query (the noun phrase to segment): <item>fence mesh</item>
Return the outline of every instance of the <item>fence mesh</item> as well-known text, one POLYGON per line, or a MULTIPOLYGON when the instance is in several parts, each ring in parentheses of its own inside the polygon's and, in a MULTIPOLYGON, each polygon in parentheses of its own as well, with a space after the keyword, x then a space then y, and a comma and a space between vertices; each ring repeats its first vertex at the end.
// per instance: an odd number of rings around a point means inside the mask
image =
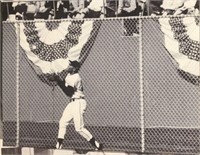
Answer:
MULTIPOLYGON (((105 19, 101 20, 101 26, 92 46, 87 47, 90 51, 89 55, 81 67, 80 74, 83 80, 84 90, 88 107, 85 117, 85 127, 92 133, 96 139, 104 144, 105 150, 109 150, 137 152, 152 152, 156 153, 161 152, 200 153, 199 142, 199 86, 185 79, 190 77, 177 69, 173 62, 174 61, 164 46, 164 36, 160 29, 159 18, 141 18, 137 18, 131 17, 127 18, 105 19), (143 91, 141 93, 141 82, 143 91)), ((34 65, 29 62, 24 50, 20 45, 19 52, 20 56, 19 67, 19 101, 20 105, 19 122, 17 122, 16 113, 16 73, 16 48, 21 42, 17 41, 14 23, 4 22, 3 37, 3 101, 4 143, 7 145, 15 144, 17 131, 16 124, 19 123, 19 145, 24 146, 48 148, 55 147, 58 129, 58 123, 63 111, 69 100, 58 86, 51 86, 43 82, 45 80, 38 76, 34 70, 34 65)), ((84 139, 74 131, 73 121, 67 128, 64 143, 64 148, 81 149, 91 149, 91 145, 84 139)), ((33 21, 23 22, 27 25, 43 22, 53 28, 57 27, 61 23, 69 22, 64 20, 60 21, 33 21)), ((37 33, 35 30, 31 33, 37 33)), ((33 37, 38 34, 32 34, 33 37)), ((19 33, 17 35, 21 37, 19 33)))
POLYGON ((3 60, 2 63, 3 72, 2 77, 2 93, 3 113, 3 135, 5 142, 6 145, 10 145, 12 146, 16 145, 16 122, 17 118, 16 111, 16 54, 17 44, 16 39, 17 37, 15 31, 15 27, 13 23, 8 23, 10 24, 3 25, 3 43, 2 50, 7 52, 3 52, 2 55, 3 60))
POLYGON ((180 152, 185 153, 188 151, 194 152, 199 151, 199 107, 198 109, 199 101, 199 87, 188 82, 183 77, 179 75, 176 66, 172 64, 174 60, 172 58, 168 53, 166 49, 163 45, 164 43, 163 36, 159 28, 159 24, 158 19, 147 19, 143 21, 143 30, 142 34, 143 48, 143 59, 144 91, 144 99, 145 135, 145 149, 150 152, 154 152, 156 146, 160 152, 166 151, 173 152, 180 152))

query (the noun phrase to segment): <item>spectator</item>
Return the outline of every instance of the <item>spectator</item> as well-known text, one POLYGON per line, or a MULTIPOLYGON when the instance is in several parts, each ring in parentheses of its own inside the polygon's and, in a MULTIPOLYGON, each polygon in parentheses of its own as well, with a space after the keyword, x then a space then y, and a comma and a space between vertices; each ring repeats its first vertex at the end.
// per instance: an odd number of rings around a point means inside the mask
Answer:
POLYGON ((70 0, 71 9, 70 10, 69 17, 71 18, 75 18, 77 14, 80 14, 80 11, 84 9, 85 7, 85 1, 83 0, 70 0))
POLYGON ((194 11, 194 8, 196 4, 197 0, 163 0, 163 2, 161 6, 162 7, 164 11, 163 10, 163 15, 175 15, 186 14, 192 11, 194 11))
POLYGON ((38 6, 38 11, 35 13, 34 18, 37 19, 50 19, 50 12, 53 8, 53 2, 47 1, 38 1, 37 3, 36 1, 37 8, 38 6))
POLYGON ((59 0, 61 1, 56 2, 56 10, 57 8, 56 15, 56 19, 65 18, 74 18, 80 11, 80 10, 84 9, 84 0, 73 0, 63 1, 59 0))
POLYGON ((87 2, 90 2, 88 6, 80 11, 80 13, 75 17, 78 18, 100 18, 98 17, 102 18, 105 17, 104 14, 104 0, 90 0, 87 2))
POLYGON ((140 0, 136 3, 138 3, 138 7, 142 10, 140 10, 140 14, 138 15, 144 15, 146 3, 146 0, 140 0))
POLYGON ((36 1, 30 1, 32 2, 27 2, 26 5, 27 5, 27 9, 25 13, 24 11, 24 19, 27 20, 34 20, 34 18, 36 14, 39 10, 40 7, 38 2, 36 1))
MULTIPOLYGON (((117 15, 117 16, 121 17, 128 16, 136 16, 143 15, 144 3, 147 1, 143 0, 141 1, 133 0, 119 0, 117 15)), ((138 35, 139 34, 139 30, 138 26, 139 24, 139 20, 137 19, 124 19, 123 22, 124 30, 124 34, 125 36, 129 36, 138 35)))
POLYGON ((108 17, 116 17, 117 5, 117 1, 115 0, 107 0, 106 3, 105 7, 103 8, 105 8, 104 13, 105 11, 105 16, 108 17))
POLYGON ((39 1, 21 2, 13 2, 13 6, 16 13, 16 19, 20 20, 24 19, 25 20, 44 19, 51 19, 51 16, 54 16, 54 3, 55 2, 47 0, 49 1, 39 1))
POLYGON ((55 12, 55 20, 56 19, 67 18, 68 16, 68 12, 70 7, 69 0, 68 1, 64 1, 58 0, 60 1, 53 2, 55 3, 55 7, 53 10, 53 12, 55 12), (54 11, 54 9, 56 10, 54 11))
POLYGON ((145 0, 119 0, 118 8, 117 13, 118 16, 139 16, 140 14, 141 11, 142 13, 144 6, 143 4, 147 1, 145 0))
POLYGON ((16 12, 16 19, 20 20, 22 19, 26 20, 43 19, 51 19, 54 14, 54 3, 55 2, 47 0, 49 1, 39 1, 21 2, 15 2, 14 1, 13 6, 16 12))
POLYGON ((150 0, 148 3, 148 7, 147 5, 148 9, 148 13, 146 14, 153 16, 162 15, 162 13, 163 9, 160 7, 162 3, 162 1, 150 0))
POLYGON ((16 20, 21 20, 25 18, 23 17, 25 12, 27 11, 27 3, 25 2, 13 2, 12 7, 13 7, 16 14, 15 16, 16 20))

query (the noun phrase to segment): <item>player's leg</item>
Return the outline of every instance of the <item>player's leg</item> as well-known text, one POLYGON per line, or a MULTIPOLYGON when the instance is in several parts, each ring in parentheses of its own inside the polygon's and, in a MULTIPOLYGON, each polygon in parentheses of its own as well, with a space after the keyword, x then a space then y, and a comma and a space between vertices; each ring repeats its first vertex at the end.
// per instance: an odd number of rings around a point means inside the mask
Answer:
POLYGON ((72 110, 72 105, 73 104, 69 103, 63 112, 62 116, 59 122, 58 138, 57 141, 56 147, 57 149, 61 149, 62 147, 62 145, 66 131, 66 128, 69 123, 72 119, 73 117, 71 112, 72 110))
POLYGON ((74 112, 73 115, 74 123, 76 132, 77 132, 82 136, 89 142, 98 150, 101 150, 102 148, 102 144, 101 144, 95 140, 95 139, 92 135, 84 126, 84 114, 86 110, 87 104, 85 100, 83 99, 79 99, 81 100, 76 100, 74 104, 75 104, 74 108, 76 108, 72 111, 74 112))

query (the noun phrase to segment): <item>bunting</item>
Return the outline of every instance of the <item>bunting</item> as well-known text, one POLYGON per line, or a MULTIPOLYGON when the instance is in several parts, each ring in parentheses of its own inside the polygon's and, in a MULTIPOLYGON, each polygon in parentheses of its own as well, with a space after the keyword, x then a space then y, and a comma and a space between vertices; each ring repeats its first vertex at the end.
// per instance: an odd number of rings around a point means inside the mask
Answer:
POLYGON ((174 60, 176 61, 178 70, 180 71, 181 75, 189 80, 192 78, 192 81, 199 84, 200 74, 200 26, 199 22, 198 17, 167 17, 165 18, 159 18, 159 22, 161 26, 161 29, 164 35, 164 45, 167 50, 174 60))
POLYGON ((48 79, 49 75, 62 73, 66 72, 69 64, 69 60, 73 61, 76 60, 81 62, 81 65, 87 57, 95 41, 96 36, 98 35, 98 31, 101 25, 101 21, 97 20, 90 21, 80 20, 75 20, 73 21, 45 21, 39 22, 37 21, 20 23, 20 45, 23 49, 26 55, 30 65, 41 79, 49 83, 48 79))

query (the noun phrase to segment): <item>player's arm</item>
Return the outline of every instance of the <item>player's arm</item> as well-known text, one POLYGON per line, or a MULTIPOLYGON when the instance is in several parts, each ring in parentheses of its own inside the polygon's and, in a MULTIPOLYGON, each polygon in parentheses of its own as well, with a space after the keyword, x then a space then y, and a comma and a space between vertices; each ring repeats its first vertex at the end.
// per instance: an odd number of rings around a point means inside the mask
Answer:
POLYGON ((59 82, 58 83, 58 84, 63 91, 68 97, 72 97, 75 91, 75 88, 71 86, 67 86, 66 88, 65 83, 65 81, 61 81, 59 82))
POLYGON ((72 86, 68 85, 66 85, 66 81, 64 80, 66 79, 62 80, 59 78, 56 80, 58 85, 62 90, 68 97, 72 97, 74 93, 76 90, 76 88, 72 86))

